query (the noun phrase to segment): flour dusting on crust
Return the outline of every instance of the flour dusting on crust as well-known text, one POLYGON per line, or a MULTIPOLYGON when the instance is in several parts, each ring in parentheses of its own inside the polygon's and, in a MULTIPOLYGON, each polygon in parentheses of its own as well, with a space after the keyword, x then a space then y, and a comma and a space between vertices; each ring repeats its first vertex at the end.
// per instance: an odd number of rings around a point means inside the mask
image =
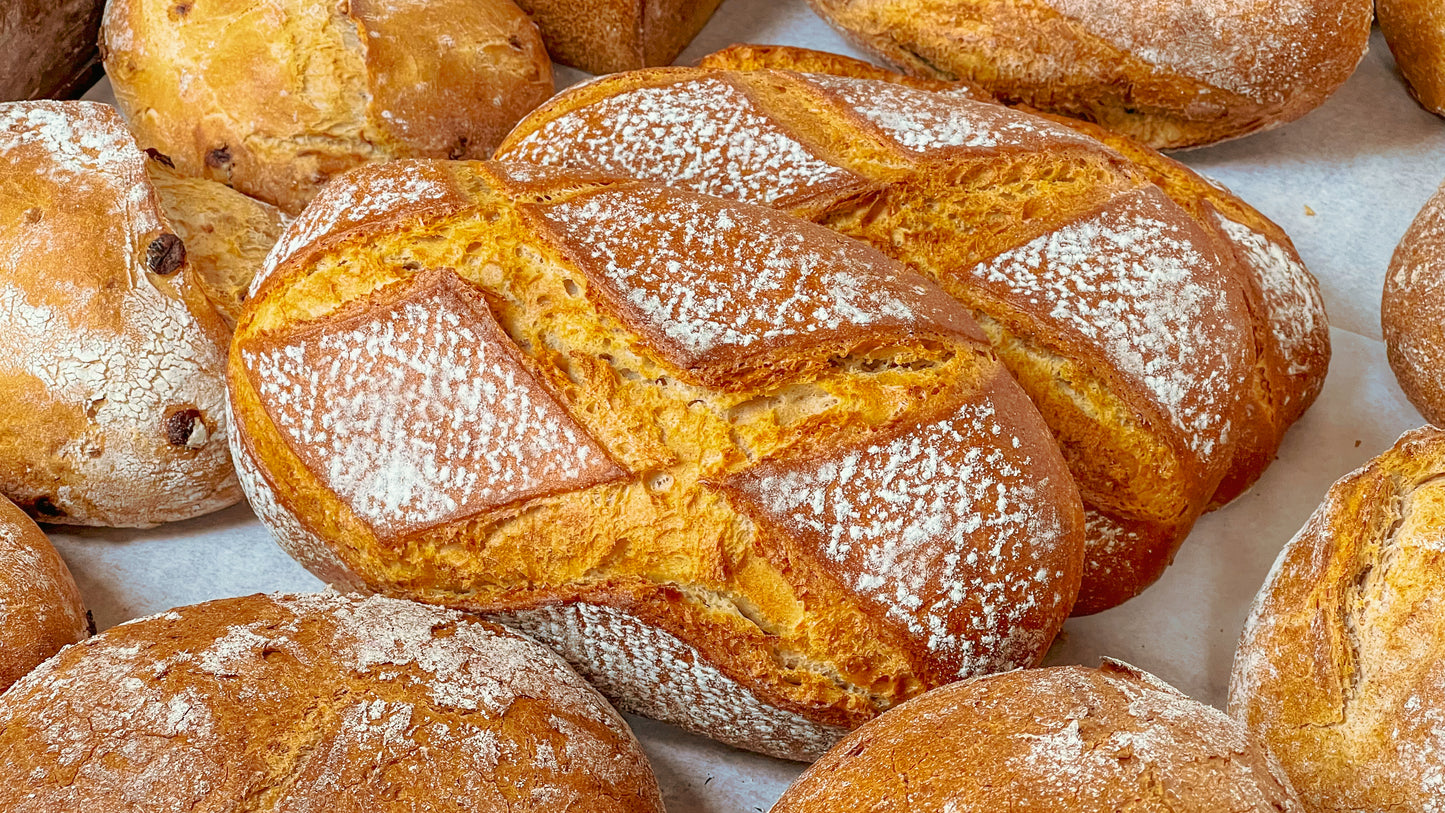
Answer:
POLYGON ((603 450, 530 374, 484 304, 451 274, 438 274, 427 283, 421 275, 402 299, 388 306, 374 306, 356 318, 331 320, 318 330, 301 329, 290 337, 243 346, 242 354, 264 408, 295 453, 380 536, 396 536, 535 496, 586 487, 624 476, 603 450))
POLYGON ((512 146, 501 158, 600 171, 631 178, 657 181, 711 195, 767 205, 848 178, 850 174, 818 157, 782 129, 739 89, 717 78, 699 78, 662 87, 629 90, 556 117, 512 146))
POLYGON ((1324 304, 1317 284, 1297 257, 1283 246, 1265 235, 1216 213, 1215 220, 1232 242, 1243 250, 1247 265, 1256 279, 1262 292, 1271 330, 1286 360, 1288 374, 1295 375, 1308 373, 1311 368, 1299 359, 1319 352, 1318 347, 1326 330, 1324 304))

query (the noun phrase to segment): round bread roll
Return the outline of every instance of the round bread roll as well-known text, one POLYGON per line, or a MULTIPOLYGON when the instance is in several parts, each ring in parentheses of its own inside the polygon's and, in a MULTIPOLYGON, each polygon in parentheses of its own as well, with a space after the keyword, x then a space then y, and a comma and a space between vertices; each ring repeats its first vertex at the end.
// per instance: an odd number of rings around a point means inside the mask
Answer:
POLYGON ((330 177, 363 162, 407 157, 485 158, 514 123, 553 92, 551 65, 536 27, 511 0, 210 0, 115 0, 107 4, 102 35, 103 58, 119 106, 143 146, 164 152, 182 174, 221 181, 294 215, 330 177))
POLYGON ((1203 510, 1246 489, 1274 456, 1284 432, 1318 391, 1328 362, 1328 339, 1317 287, 1278 228, 1229 195, 1152 152, 1148 169, 1071 127, 969 98, 969 90, 916 80, 902 84, 875 68, 831 55, 777 48, 735 49, 706 61, 741 68, 663 69, 608 77, 561 94, 525 119, 499 149, 498 157, 630 177, 775 207, 862 240, 933 280, 970 309, 1053 430, 1089 509, 1088 555, 1077 614, 1106 610, 1138 594, 1158 578, 1203 510), (1269 309, 1259 279, 1279 279, 1279 308, 1269 309), (809 73, 756 69, 791 60, 809 73))
POLYGON ((1093 121, 1159 149, 1200 146, 1261 131, 1299 118, 1324 102, 1352 73, 1366 52, 1373 16, 1372 0, 1158 0, 1124 5, 1113 0, 809 0, 816 12, 860 47, 916 76, 972 82, 1001 100, 1093 121))
POLYGON ((112 108, 94 103, 26 102, 0 105, 0 265, 0 491, 41 522, 140 527, 197 516, 236 503, 241 497, 227 448, 223 372, 230 331, 205 298, 178 237, 147 174, 146 159, 112 108))
POLYGON ((959 304, 869 247, 778 212, 649 184, 609 182, 558 170, 464 162, 395 162, 367 166, 335 180, 282 237, 238 323, 229 374, 236 457, 251 504, 291 553, 325 580, 487 612, 554 647, 625 709, 674 722, 725 742, 788 758, 815 758, 845 731, 910 696, 961 677, 1037 663, 1074 603, 1082 557, 1082 511, 1076 489, 1042 420, 959 304))
POLYGON ((457 612, 391 599, 312 595, 242 597, 202 603, 120 626, 66 650, 17 683, 0 701, 0 807, 12 813, 71 811, 265 810, 400 813, 604 811, 663 813, 659 790, 642 750, 621 717, 556 656, 521 636, 457 612))
POLYGON ((1381 319, 1388 360, 1406 396, 1427 420, 1434 424, 1445 425, 1445 357, 1445 187, 1441 188, 1426 204, 1405 234, 1395 252, 1385 280, 1381 309, 1381 319))
POLYGON ((1243 811, 1303 813, 1304 809, 1280 769, 1264 750, 1250 743, 1242 727, 1217 710, 1190 699, 1153 676, 1122 663, 1106 660, 1098 670, 1075 666, 1019 671, 957 683, 925 694, 856 731, 801 775, 770 813, 833 813, 840 810, 885 813, 993 813, 1000 810, 1069 813, 1177 813, 1181 811, 1243 811))
POLYGON ((1381 29, 1412 94, 1427 110, 1445 116, 1445 6, 1436 0, 1376 0, 1376 14, 1381 29))
POLYGON ((1445 535, 1445 433, 1430 426, 1404 434, 1392 449, 1336 483, 1304 527, 1282 552, 1252 608, 1235 661, 1230 687, 1230 711, 1277 757, 1311 811, 1431 811, 1439 808, 1445 783, 1445 616, 1440 611, 1445 591, 1439 576, 1445 535))
POLYGON ((67 566, 35 523, 10 501, 0 496, 0 693, 62 648, 84 639, 91 631, 91 621, 67 566))

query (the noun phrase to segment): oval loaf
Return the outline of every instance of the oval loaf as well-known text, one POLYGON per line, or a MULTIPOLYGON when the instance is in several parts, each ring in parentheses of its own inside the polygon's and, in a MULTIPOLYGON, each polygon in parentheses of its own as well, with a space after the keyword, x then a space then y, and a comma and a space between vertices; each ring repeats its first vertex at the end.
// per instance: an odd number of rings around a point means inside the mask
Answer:
POLYGON ((91 622, 71 574, 63 560, 36 524, 10 501, 0 496, 0 693, 63 647, 84 639, 90 632, 91 622))
POLYGON ((1388 360, 1402 389, 1411 402, 1429 422, 1438 425, 1445 423, 1445 187, 1441 187, 1424 206, 1398 245, 1386 275, 1381 307, 1381 319, 1388 360))
POLYGON ((1376 13, 1380 27, 1412 94, 1427 110, 1445 116, 1445 6, 1435 0, 1376 0, 1376 13))
MULTIPOLYGON (((1182 207, 1136 162, 1068 126, 970 98, 968 90, 889 81, 876 69, 828 55, 779 49, 807 60, 807 67, 859 74, 835 75, 768 70, 662 69, 609 77, 560 95, 522 122, 498 150, 499 157, 644 179, 782 209, 869 243, 938 283, 971 310, 1055 433, 1089 509, 1089 550, 1078 613, 1097 612, 1127 600, 1156 580, 1203 509, 1248 487, 1273 457, 1286 427, 1315 396, 1329 352, 1316 288, 1277 228, 1218 193, 1219 206, 1199 194, 1210 186, 1194 176, 1175 184, 1192 206, 1182 207), (1268 319, 1255 279, 1272 273, 1287 280, 1277 322, 1268 319)), ((1177 173, 1160 157, 1155 174, 1177 173)))
POLYGON ((1279 760, 1311 811, 1438 810, 1445 781, 1445 617, 1438 611, 1445 596, 1441 573, 1445 534, 1445 432, 1427 426, 1403 435, 1394 447, 1334 484, 1317 510, 1282 552, 1252 607, 1236 657, 1230 684, 1230 710, 1279 760))
POLYGON ((357 813, 547 812, 569 810, 662 813, 661 795, 643 752, 621 717, 554 654, 512 632, 454 611, 390 599, 306 594, 232 598, 195 605, 118 626, 51 659, 0 698, 0 806, 12 813, 68 811, 265 811, 357 813))
POLYGON ((1299 118, 1320 105, 1351 75, 1366 52, 1373 16, 1372 0, 1156 0, 1124 4, 1111 0, 809 0, 815 11, 859 46, 915 76, 970 81, 1001 100, 1093 121, 1158 149, 1200 146, 1269 129, 1299 118))
POLYGON ((0 105, 0 290, 0 490, 41 522, 117 526, 144 526, 193 517, 233 504, 242 497, 227 448, 223 372, 230 331, 206 299, 186 252, 147 174, 146 158, 111 107, 94 103, 26 102, 0 105))
POLYGON ((789 758, 815 758, 843 731, 924 690, 963 676, 1035 664, 1069 612, 1080 578, 1082 515, 1076 490, 1041 420, 963 309, 938 289, 860 243, 773 211, 649 184, 602 182, 574 173, 481 163, 396 162, 359 169, 330 185, 280 241, 238 325, 230 370, 236 458, 252 504, 292 554, 326 580, 487 612, 555 647, 624 708, 679 723, 729 743, 789 758))

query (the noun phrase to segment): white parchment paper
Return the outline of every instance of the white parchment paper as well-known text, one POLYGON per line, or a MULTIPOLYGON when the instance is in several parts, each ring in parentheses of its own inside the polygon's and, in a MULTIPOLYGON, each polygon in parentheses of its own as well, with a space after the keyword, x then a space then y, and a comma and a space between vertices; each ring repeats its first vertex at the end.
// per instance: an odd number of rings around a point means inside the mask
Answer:
MULTIPOLYGON (((1224 183, 1285 228, 1322 284, 1333 327, 1334 358, 1323 395, 1288 437, 1279 459, 1253 489, 1234 503, 1203 518, 1166 575, 1144 595, 1113 611, 1068 622, 1048 662, 1096 664, 1100 655, 1121 658, 1155 673, 1201 701, 1223 705, 1235 643, 1250 603, 1280 548, 1294 535, 1332 482, 1388 447, 1400 433, 1424 423, 1393 381, 1380 340, 1379 301, 1385 271, 1397 241, 1445 175, 1445 121, 1421 110, 1407 94, 1379 33, 1359 71, 1334 98, 1306 118, 1271 132, 1177 156, 1224 183)), ((259 592, 321 589, 322 585, 282 553, 244 505, 205 518, 146 531, 50 529, 102 630, 121 621, 208 599, 259 592)), ((651 721, 630 718, 654 765, 671 813, 766 811, 802 766, 737 751, 651 721)), ((735 42, 793 44, 862 56, 809 11, 804 0, 729 0, 679 61, 684 63, 735 42)), ((561 69, 559 86, 583 79, 582 73, 561 69)), ((87 98, 110 99, 104 82, 87 98)))

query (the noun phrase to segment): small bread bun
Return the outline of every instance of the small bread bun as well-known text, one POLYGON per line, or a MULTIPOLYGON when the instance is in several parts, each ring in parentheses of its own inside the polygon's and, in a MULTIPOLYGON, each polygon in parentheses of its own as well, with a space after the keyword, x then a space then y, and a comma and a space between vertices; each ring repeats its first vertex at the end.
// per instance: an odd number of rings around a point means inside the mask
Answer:
POLYGON ((1264 751, 1249 742, 1242 727, 1219 711, 1188 698, 1155 677, 1120 662, 1106 660, 1098 670, 1075 666, 1019 671, 952 684, 915 699, 857 730, 800 776, 770 813, 833 813, 844 810, 877 813, 993 813, 1004 810, 1049 813, 1175 813, 1182 811, 1301 813, 1304 809, 1281 772, 1264 751))
POLYGON ((19 102, 0 106, 0 235, 0 490, 41 522, 138 527, 193 517, 233 504, 241 497, 227 448, 222 374, 230 330, 201 292, 185 249, 147 176, 146 159, 112 107, 93 103, 19 102))
POLYGON ((439 813, 457 811, 663 813, 659 790, 642 750, 620 716, 555 655, 523 637, 457 612, 398 600, 312 594, 234 598, 204 603, 120 626, 66 650, 17 683, 0 701, 0 808, 12 813, 71 811, 234 810, 439 813))
POLYGON ((1376 0, 1376 14, 1381 29, 1412 94, 1427 110, 1445 116, 1445 5, 1438 0, 1376 0))
POLYGON ((84 639, 90 633, 91 621, 67 566, 35 523, 10 501, 0 496, 0 693, 63 647, 84 639))
POLYGON ((536 27, 511 0, 264 0, 255 3, 237 0, 114 0, 107 5, 102 35, 105 63, 119 106, 143 146, 166 154, 182 174, 220 181, 295 215, 329 178, 363 162, 406 157, 485 158, 516 121, 553 92, 551 65, 536 27))
POLYGON ((1440 578, 1445 541, 1445 431, 1427 427, 1404 434, 1394 447, 1336 483, 1296 537, 1283 550, 1252 608, 1235 661, 1230 687, 1230 710, 1278 759, 1311 811, 1438 811, 1445 787, 1445 607, 1445 581, 1440 578))
POLYGON ((1400 242, 1386 276, 1381 308, 1381 321, 1389 362, 1404 393, 1425 418, 1433 424, 1445 425, 1445 187, 1441 188, 1426 204, 1400 242))
POLYGON ((1004 101, 1092 121, 1159 149, 1201 146, 1277 127, 1318 107, 1348 79, 1366 52, 1373 16, 1372 0, 1157 0, 1145 4, 1113 0, 809 0, 815 11, 857 45, 914 76, 970 81, 1004 101))
POLYGON ((289 219, 275 207, 244 195, 218 182, 181 175, 167 156, 152 149, 147 167, 148 174, 177 235, 182 240, 202 291, 230 326, 234 326, 252 281, 289 219))

